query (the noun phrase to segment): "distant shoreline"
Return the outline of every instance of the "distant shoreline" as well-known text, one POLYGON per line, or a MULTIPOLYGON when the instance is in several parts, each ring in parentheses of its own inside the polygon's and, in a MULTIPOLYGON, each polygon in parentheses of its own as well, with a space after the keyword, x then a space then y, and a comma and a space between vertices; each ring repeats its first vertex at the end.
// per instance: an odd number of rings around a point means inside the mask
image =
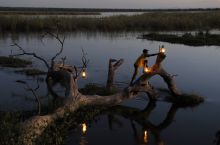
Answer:
POLYGON ((71 12, 69 13, 78 12, 167 12, 173 12, 180 11, 178 12, 202 11, 220 11, 220 8, 198 8, 180 9, 123 9, 105 8, 46 8, 28 7, 0 7, 0 11, 5 12, 14 12, 12 11, 19 12, 42 12, 64 12, 66 13, 71 12))

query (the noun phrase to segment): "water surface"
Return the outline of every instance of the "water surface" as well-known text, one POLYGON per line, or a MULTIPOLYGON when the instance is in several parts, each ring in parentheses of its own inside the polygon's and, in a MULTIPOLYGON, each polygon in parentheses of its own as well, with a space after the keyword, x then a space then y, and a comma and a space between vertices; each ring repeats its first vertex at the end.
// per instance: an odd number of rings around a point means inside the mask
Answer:
MULTIPOLYGON (((80 88, 87 83, 91 83, 106 84, 108 61, 111 57, 116 59, 123 58, 125 61, 116 73, 116 82, 123 82, 122 88, 130 81, 133 71, 133 64, 136 58, 139 56, 143 49, 149 49, 150 54, 158 52, 159 45, 165 45, 167 51, 166 53, 167 57, 164 62, 164 66, 169 73, 173 74, 177 74, 176 81, 178 87, 181 91, 189 93, 195 93, 205 97, 205 103, 195 108, 181 108, 174 110, 176 112, 173 118, 174 121, 167 124, 159 133, 159 138, 152 130, 147 130, 148 138, 147 142, 144 142, 144 130, 143 126, 133 120, 136 127, 136 136, 130 119, 120 114, 115 114, 116 118, 121 121, 121 125, 113 122, 113 129, 109 129, 108 118, 106 114, 97 117, 98 121, 90 123, 85 134, 81 133, 81 127, 71 130, 66 144, 85 144, 89 145, 96 144, 126 144, 130 145, 143 144, 155 144, 155 138, 157 138, 166 145, 192 145, 196 144, 203 145, 213 144, 215 138, 215 134, 220 128, 220 117, 218 117, 219 111, 220 100, 219 96, 220 92, 218 85, 220 81, 220 69, 219 65, 220 59, 220 47, 214 46, 193 47, 182 45, 136 39, 138 34, 104 34, 100 33, 92 34, 79 33, 73 34, 67 36, 64 47, 64 50, 61 57, 67 56, 67 63, 79 66, 82 54, 81 51, 82 47, 87 53, 87 57, 90 61, 87 69, 88 73, 87 79, 79 79, 80 88)), ((34 107, 34 103, 28 99, 20 96, 27 96, 28 94, 20 84, 16 84, 15 80, 20 79, 24 79, 29 81, 34 86, 36 83, 22 75, 13 73, 13 69, 6 69, 1 68, 0 74, 1 82, 0 110, 26 110, 34 107)), ((7 55, 12 52, 17 53, 16 48, 11 47, 12 41, 16 41, 18 43, 28 51, 33 51, 48 60, 55 54, 58 49, 59 45, 53 38, 47 38, 42 41, 37 35, 10 35, 0 39, 0 55, 7 55)), ((172 104, 164 102, 158 102, 155 107, 146 119, 156 126, 163 122, 168 114, 172 104)), ((146 96, 141 96, 141 99, 135 99, 124 102, 124 105, 142 110, 147 106, 148 100, 146 96)), ((163 81, 158 77, 153 77, 150 81, 155 88, 166 87, 163 81)), ((38 93, 44 97, 47 93, 42 82, 41 88, 38 93)), ((44 65, 37 61, 32 66, 45 69, 44 65)), ((155 56, 150 59, 150 65, 154 64, 155 56)), ((34 60, 33 58, 27 57, 29 59, 34 60)), ((142 74, 140 69, 139 75, 142 74)))

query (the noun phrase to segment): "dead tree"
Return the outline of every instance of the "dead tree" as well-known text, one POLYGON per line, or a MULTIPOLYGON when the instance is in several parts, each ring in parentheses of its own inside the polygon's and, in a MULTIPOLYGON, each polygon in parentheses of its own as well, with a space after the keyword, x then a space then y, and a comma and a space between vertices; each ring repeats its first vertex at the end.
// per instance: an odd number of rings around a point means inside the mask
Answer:
MULTIPOLYGON (((48 32, 43 36, 49 35, 56 39, 60 43, 60 48, 58 52, 51 59, 49 63, 43 58, 35 53, 30 52, 26 52, 21 46, 16 43, 13 44, 22 52, 13 56, 27 55, 32 56, 43 62, 48 70, 46 80, 47 85, 50 92, 55 98, 63 98, 63 105, 58 108, 52 113, 46 115, 40 116, 34 116, 22 123, 22 133, 19 139, 22 144, 26 145, 30 145, 34 144, 35 140, 41 135, 48 126, 58 119, 63 118, 66 113, 72 113, 80 107, 88 105, 98 105, 113 106, 118 104, 127 99, 131 99, 137 97, 140 92, 145 92, 148 96, 150 100, 156 100, 157 93, 149 83, 149 79, 154 76, 158 75, 162 77, 167 85, 170 91, 173 95, 178 96, 182 94, 177 90, 174 80, 172 76, 166 72, 162 65, 162 63, 166 56, 162 52, 158 55, 155 63, 151 69, 151 72, 145 73, 136 80, 132 86, 127 86, 121 91, 112 95, 105 96, 95 95, 85 95, 79 92, 78 87, 77 81, 80 75, 86 68, 89 61, 86 57, 86 53, 82 50, 83 55, 82 58, 82 66, 78 67, 65 64, 65 59, 63 58, 61 63, 56 62, 57 57, 60 56, 63 50, 64 46, 65 36, 61 39, 59 35, 48 32), (57 83, 61 83, 65 88, 65 95, 63 96, 58 95, 54 89, 53 91, 53 85, 57 83)), ((123 58, 119 60, 111 59, 109 61, 109 67, 107 83, 106 85, 107 89, 112 90, 114 81, 115 72, 123 62, 123 58)))
MULTIPOLYGON (((94 95, 85 95, 80 93, 78 89, 77 80, 79 76, 78 68, 74 67, 71 67, 67 65, 54 65, 54 70, 48 75, 52 75, 51 80, 58 77, 62 77, 62 81, 64 82, 64 86, 66 89, 65 96, 58 96, 65 98, 62 106, 58 108, 52 113, 47 115, 41 116, 35 116, 27 120, 22 124, 23 132, 21 138, 22 143, 27 145, 34 144, 35 139, 39 137, 44 131, 48 126, 56 120, 64 117, 65 113, 69 112, 71 113, 75 111, 80 107, 88 105, 98 105, 113 106, 118 104, 127 99, 131 99, 137 97, 139 92, 143 92, 147 93, 150 100, 156 100, 156 93, 149 83, 148 80, 155 75, 160 75, 164 79, 168 86, 171 92, 175 95, 181 95, 177 89, 173 80, 172 76, 165 72, 162 66, 162 62, 165 58, 165 55, 161 53, 157 57, 156 62, 152 68, 152 71, 144 74, 136 80, 132 86, 125 87, 122 91, 115 94, 106 96, 94 95), (70 69, 72 71, 67 71, 70 69)), ((114 65, 111 64, 113 60, 110 60, 110 78, 108 78, 110 88, 114 77, 114 73, 118 67, 122 62, 122 60, 117 61, 114 65)), ((81 69, 82 70, 83 66, 81 69)))

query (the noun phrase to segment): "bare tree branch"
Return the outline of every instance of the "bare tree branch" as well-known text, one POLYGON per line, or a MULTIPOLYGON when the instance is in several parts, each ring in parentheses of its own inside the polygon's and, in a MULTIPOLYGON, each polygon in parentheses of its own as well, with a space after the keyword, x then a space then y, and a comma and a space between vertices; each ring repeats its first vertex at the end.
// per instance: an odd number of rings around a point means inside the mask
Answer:
POLYGON ((48 35, 49 35, 57 40, 60 44, 60 48, 58 52, 51 58, 51 68, 53 68, 55 63, 55 59, 63 52, 64 46, 63 48, 66 36, 65 38, 65 36, 62 38, 60 37, 58 32, 58 30, 56 34, 53 33, 49 31, 47 31, 43 36, 43 38, 48 35))
POLYGON ((30 54, 30 52, 26 52, 20 45, 14 42, 13 45, 10 46, 14 46, 18 48, 19 48, 19 49, 22 53, 10 55, 11 56, 19 56, 26 55, 33 56, 33 57, 38 59, 42 61, 45 65, 47 68, 48 70, 50 67, 46 60, 43 58, 39 56, 35 53, 31 52, 30 54))
POLYGON ((18 83, 24 84, 26 86, 27 90, 31 92, 35 98, 35 100, 38 104, 38 115, 42 114, 41 113, 41 102, 39 97, 36 93, 36 92, 39 88, 39 84, 37 80, 37 86, 34 90, 32 87, 31 88, 27 82, 20 80, 15 81, 18 83))

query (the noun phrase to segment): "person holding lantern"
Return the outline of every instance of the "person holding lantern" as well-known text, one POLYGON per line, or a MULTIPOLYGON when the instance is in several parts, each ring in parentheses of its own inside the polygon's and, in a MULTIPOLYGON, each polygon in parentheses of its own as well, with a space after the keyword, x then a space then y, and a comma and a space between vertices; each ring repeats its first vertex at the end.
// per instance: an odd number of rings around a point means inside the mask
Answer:
POLYGON ((159 53, 152 54, 148 54, 148 50, 146 49, 144 49, 142 54, 138 57, 134 64, 134 71, 131 82, 130 83, 131 86, 135 78, 138 73, 138 68, 143 68, 143 72, 145 72, 144 69, 145 67, 147 70, 148 66, 148 57, 155 56, 159 54, 159 53))

